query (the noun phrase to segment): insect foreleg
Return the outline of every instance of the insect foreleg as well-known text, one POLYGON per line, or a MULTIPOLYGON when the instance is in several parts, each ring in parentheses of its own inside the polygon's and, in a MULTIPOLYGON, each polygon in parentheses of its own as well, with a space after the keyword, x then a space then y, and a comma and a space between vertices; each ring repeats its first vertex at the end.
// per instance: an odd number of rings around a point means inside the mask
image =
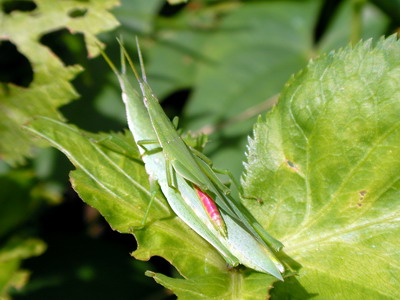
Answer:
POLYGON ((137 141, 137 144, 140 146, 142 146, 150 144, 159 144, 159 141, 155 139, 143 139, 145 140, 141 140, 137 141))
POLYGON ((159 144, 158 140, 139 140, 136 144, 146 152, 144 154, 148 155, 160 152, 162 149, 160 146, 152 149, 148 149, 145 145, 150 145, 159 144))

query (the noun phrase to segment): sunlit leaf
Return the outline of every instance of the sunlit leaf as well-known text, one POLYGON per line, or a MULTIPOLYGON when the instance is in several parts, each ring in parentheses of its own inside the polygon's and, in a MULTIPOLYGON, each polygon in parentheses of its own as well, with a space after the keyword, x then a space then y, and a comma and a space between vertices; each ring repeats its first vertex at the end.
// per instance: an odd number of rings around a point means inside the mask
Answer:
POLYGON ((24 259, 42 254, 45 250, 46 246, 42 241, 35 239, 28 239, 24 240, 20 239, 14 239, 9 241, 5 244, 0 246, 0 299, 7 299, 8 296, 11 289, 18 289, 24 286, 29 276, 29 272, 25 270, 20 269, 21 262, 24 259))
POLYGON ((156 203, 152 206, 147 225, 140 230, 141 223, 150 198, 150 189, 147 175, 135 144, 130 134, 90 134, 56 120, 45 118, 39 118, 30 125, 30 130, 47 140, 65 154, 77 168, 71 175, 71 180, 74 188, 85 202, 99 210, 113 228, 124 233, 134 233, 138 243, 138 249, 132 254, 136 259, 147 260, 154 256, 161 256, 171 263, 186 280, 168 278, 160 274, 149 274, 165 285, 188 299, 195 294, 206 299, 211 296, 220 299, 229 299, 236 295, 250 299, 265 299, 269 287, 276 279, 269 275, 255 272, 244 269, 231 269, 217 251, 173 214, 162 195, 158 194, 156 203), (259 284, 255 293, 254 282, 259 284), (185 287, 193 287, 185 291, 185 287), (196 286, 196 282, 203 283, 196 286))
POLYGON ((285 252, 299 264, 297 277, 277 285, 273 292, 277 299, 287 299, 295 296, 300 288, 315 299, 399 299, 400 270, 399 257, 400 211, 399 207, 400 133, 399 121, 400 109, 400 42, 393 37, 378 42, 376 47, 371 47, 371 41, 324 56, 311 62, 285 86, 278 104, 267 116, 266 120, 260 119, 254 129, 254 137, 250 140, 246 175, 243 182, 247 194, 258 199, 246 201, 261 223, 285 244, 285 252))

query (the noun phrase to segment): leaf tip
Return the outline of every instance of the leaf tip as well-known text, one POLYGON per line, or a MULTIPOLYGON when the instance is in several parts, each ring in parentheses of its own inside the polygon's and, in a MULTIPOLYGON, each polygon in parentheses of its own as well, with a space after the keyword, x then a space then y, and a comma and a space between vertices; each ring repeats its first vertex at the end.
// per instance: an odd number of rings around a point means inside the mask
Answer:
POLYGON ((156 273, 155 273, 151 271, 146 271, 145 274, 145 276, 153 278, 156 276, 156 273))

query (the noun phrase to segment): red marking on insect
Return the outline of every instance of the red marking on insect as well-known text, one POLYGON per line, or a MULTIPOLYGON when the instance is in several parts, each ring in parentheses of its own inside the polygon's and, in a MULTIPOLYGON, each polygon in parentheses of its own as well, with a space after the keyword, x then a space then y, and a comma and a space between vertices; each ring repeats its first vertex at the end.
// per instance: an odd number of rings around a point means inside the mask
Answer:
POLYGON ((213 224, 222 235, 225 236, 227 235, 227 232, 225 223, 215 203, 215 202, 209 195, 202 191, 196 186, 195 185, 195 189, 202 203, 205 210, 213 224))

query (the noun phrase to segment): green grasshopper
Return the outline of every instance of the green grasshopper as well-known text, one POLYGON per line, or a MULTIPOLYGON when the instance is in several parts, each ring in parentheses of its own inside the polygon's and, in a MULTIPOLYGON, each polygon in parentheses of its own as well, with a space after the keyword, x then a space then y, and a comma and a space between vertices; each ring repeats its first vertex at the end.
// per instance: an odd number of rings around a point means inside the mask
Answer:
MULTIPOLYGON (((269 273, 282 280, 281 272, 285 270, 267 245, 271 245, 274 250, 280 249, 282 244, 270 236, 240 204, 232 199, 229 195, 230 190, 222 183, 214 172, 208 158, 193 149, 189 148, 176 131, 177 123, 175 118, 172 124, 165 114, 158 102, 147 82, 139 49, 139 56, 142 68, 142 79, 137 73, 129 56, 121 44, 122 50, 138 80, 143 94, 143 103, 141 108, 136 101, 137 96, 128 83, 125 76, 119 74, 104 53, 105 58, 119 78, 123 93, 123 98, 127 108, 129 126, 137 143, 147 155, 156 155, 160 150, 164 159, 165 179, 158 174, 149 174, 157 179, 174 212, 176 207, 176 201, 173 196, 180 194, 186 200, 193 203, 193 195, 205 194, 208 200, 215 199, 224 221, 223 225, 215 226, 215 221, 213 224, 220 236, 216 243, 215 235, 210 238, 206 227, 197 227, 193 224, 195 216, 187 217, 189 206, 177 213, 186 223, 209 241, 221 252, 228 263, 236 266, 238 262, 260 271, 269 273), (137 131, 133 122, 137 119, 148 119, 153 131, 143 138, 143 134, 137 131), (148 113, 143 117, 143 105, 148 113), (141 115, 133 110, 140 109, 141 115), (135 116, 130 116, 130 110, 135 116)), ((202 214, 197 209, 196 217, 202 214)), ((159 163, 163 160, 159 158, 155 161, 159 163)), ((146 169, 150 163, 145 162, 146 169)), ((207 212, 209 219, 211 213, 207 212)))
MULTIPOLYGON (((138 142, 138 145, 143 147, 147 151, 144 145, 149 144, 159 144, 165 157, 167 169, 166 172, 169 186, 173 188, 179 189, 173 181, 175 177, 175 172, 204 191, 212 192, 216 197, 218 206, 226 212, 237 217, 247 228, 250 232, 256 232, 262 236, 264 241, 276 250, 280 250, 283 245, 278 241, 274 239, 266 232, 262 228, 247 212, 244 207, 240 207, 238 203, 227 197, 230 191, 218 178, 211 168, 209 159, 199 152, 192 148, 189 148, 176 132, 177 122, 175 117, 173 124, 167 117, 147 82, 141 54, 139 49, 139 56, 142 69, 142 80, 138 75, 130 58, 123 47, 122 50, 129 61, 142 90, 144 97, 144 102, 151 120, 153 128, 157 136, 157 140, 143 140, 138 142)), ((138 43, 137 48, 140 49, 138 43)), ((254 235, 258 238, 257 234, 254 235)))

